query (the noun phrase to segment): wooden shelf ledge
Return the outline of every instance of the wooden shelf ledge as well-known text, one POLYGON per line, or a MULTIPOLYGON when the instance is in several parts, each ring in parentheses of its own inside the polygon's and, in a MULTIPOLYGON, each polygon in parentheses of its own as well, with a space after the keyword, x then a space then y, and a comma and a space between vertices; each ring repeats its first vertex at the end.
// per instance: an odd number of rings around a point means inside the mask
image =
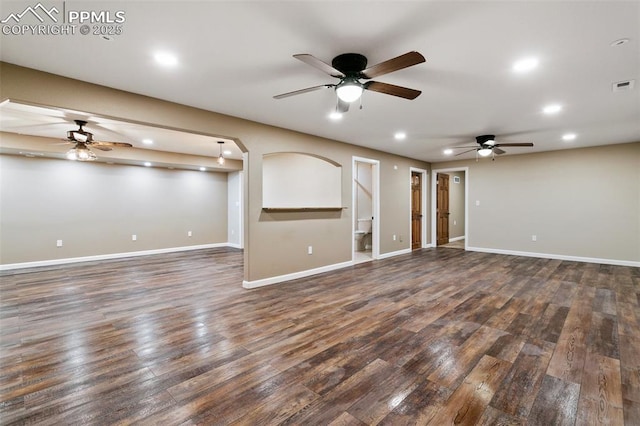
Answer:
POLYGON ((338 211, 348 208, 346 207, 263 207, 262 210, 268 212, 293 212, 314 211, 338 211))

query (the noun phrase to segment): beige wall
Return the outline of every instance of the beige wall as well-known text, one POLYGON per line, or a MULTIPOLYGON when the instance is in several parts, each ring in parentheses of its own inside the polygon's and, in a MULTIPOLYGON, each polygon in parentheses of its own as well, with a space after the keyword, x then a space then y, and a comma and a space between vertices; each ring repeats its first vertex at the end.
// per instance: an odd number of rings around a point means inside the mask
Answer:
POLYGON ((501 156, 494 161, 462 161, 433 164, 433 169, 464 167, 469 167, 469 220, 467 234, 469 247, 566 256, 636 262, 640 262, 640 143, 529 154, 501 156), (532 241, 532 235, 536 235, 537 241, 532 241))
POLYGON ((113 254, 220 243, 227 243, 227 174, 96 163, 82 163, 63 160, 0 155, 0 265, 113 254), (62 247, 56 247, 57 240, 62 240, 62 247), (135 233, 137 240, 131 241, 135 233))
POLYGON ((249 153, 245 167, 245 280, 252 281, 350 261, 353 236, 352 231, 351 163, 353 155, 380 160, 381 203, 380 226, 380 254, 388 253, 409 248, 409 199, 410 167, 429 169, 426 163, 354 146, 203 110, 78 81, 2 63, 0 70, 1 99, 11 99, 38 104, 55 106, 135 121, 233 139, 249 153), (346 209, 336 213, 267 213, 262 211, 262 157, 265 153, 292 151, 322 156, 342 165, 342 196, 346 209), (314 255, 307 255, 308 245, 314 246, 314 255), (393 233, 403 236, 402 240, 392 241, 393 233))
POLYGON ((465 172, 447 172, 450 178, 449 189, 449 210, 450 214, 449 219, 449 239, 452 239, 465 236, 465 172), (454 183, 454 177, 459 177, 459 183, 454 183))
POLYGON ((230 246, 238 248, 242 248, 243 243, 242 236, 242 226, 243 222, 242 213, 242 187, 243 179, 242 172, 230 172, 227 177, 228 181, 228 206, 227 204, 228 212, 227 218, 228 222, 228 229, 227 240, 230 246))

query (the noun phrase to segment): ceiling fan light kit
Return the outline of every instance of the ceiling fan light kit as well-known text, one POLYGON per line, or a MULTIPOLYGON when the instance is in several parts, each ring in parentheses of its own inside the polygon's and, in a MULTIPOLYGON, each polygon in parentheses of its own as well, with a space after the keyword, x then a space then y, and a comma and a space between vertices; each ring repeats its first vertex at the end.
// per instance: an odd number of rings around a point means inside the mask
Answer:
POLYGON ((66 158, 73 161, 93 161, 97 159, 97 156, 87 147, 85 143, 79 142, 66 153, 66 158))
POLYGON ((360 98, 362 94, 364 89, 362 84, 358 82, 356 78, 345 78, 342 82, 337 85, 335 90, 338 97, 341 100, 348 103, 354 102, 360 98))

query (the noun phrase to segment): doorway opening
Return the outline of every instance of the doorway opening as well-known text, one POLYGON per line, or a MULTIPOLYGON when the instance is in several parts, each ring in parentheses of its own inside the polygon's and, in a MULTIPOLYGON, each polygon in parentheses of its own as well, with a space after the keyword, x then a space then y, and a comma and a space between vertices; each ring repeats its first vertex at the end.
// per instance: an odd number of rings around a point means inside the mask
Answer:
POLYGON ((469 232, 468 213, 468 167, 463 168, 432 170, 432 198, 431 215, 432 245, 452 248, 467 249, 469 232))
POLYGON ((427 225, 426 221, 427 203, 427 171, 423 169, 411 168, 409 169, 411 174, 410 185, 410 191, 411 195, 410 206, 410 221, 411 249, 414 250, 427 247, 427 225))
POLYGON ((353 174, 352 201, 353 210, 352 221, 352 259, 355 264, 379 258, 379 222, 378 218, 379 214, 379 161, 365 158, 353 157, 352 176, 353 174))

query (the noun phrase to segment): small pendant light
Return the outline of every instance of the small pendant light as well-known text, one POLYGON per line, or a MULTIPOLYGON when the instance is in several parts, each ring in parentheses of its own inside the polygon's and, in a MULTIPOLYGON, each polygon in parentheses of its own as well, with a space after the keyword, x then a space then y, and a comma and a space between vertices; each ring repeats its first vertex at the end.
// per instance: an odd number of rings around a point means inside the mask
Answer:
POLYGON ((219 156, 217 160, 217 163, 220 165, 224 165, 225 163, 225 158, 223 157, 222 150, 222 144, 224 144, 224 141, 218 141, 218 143, 220 147, 219 156))

